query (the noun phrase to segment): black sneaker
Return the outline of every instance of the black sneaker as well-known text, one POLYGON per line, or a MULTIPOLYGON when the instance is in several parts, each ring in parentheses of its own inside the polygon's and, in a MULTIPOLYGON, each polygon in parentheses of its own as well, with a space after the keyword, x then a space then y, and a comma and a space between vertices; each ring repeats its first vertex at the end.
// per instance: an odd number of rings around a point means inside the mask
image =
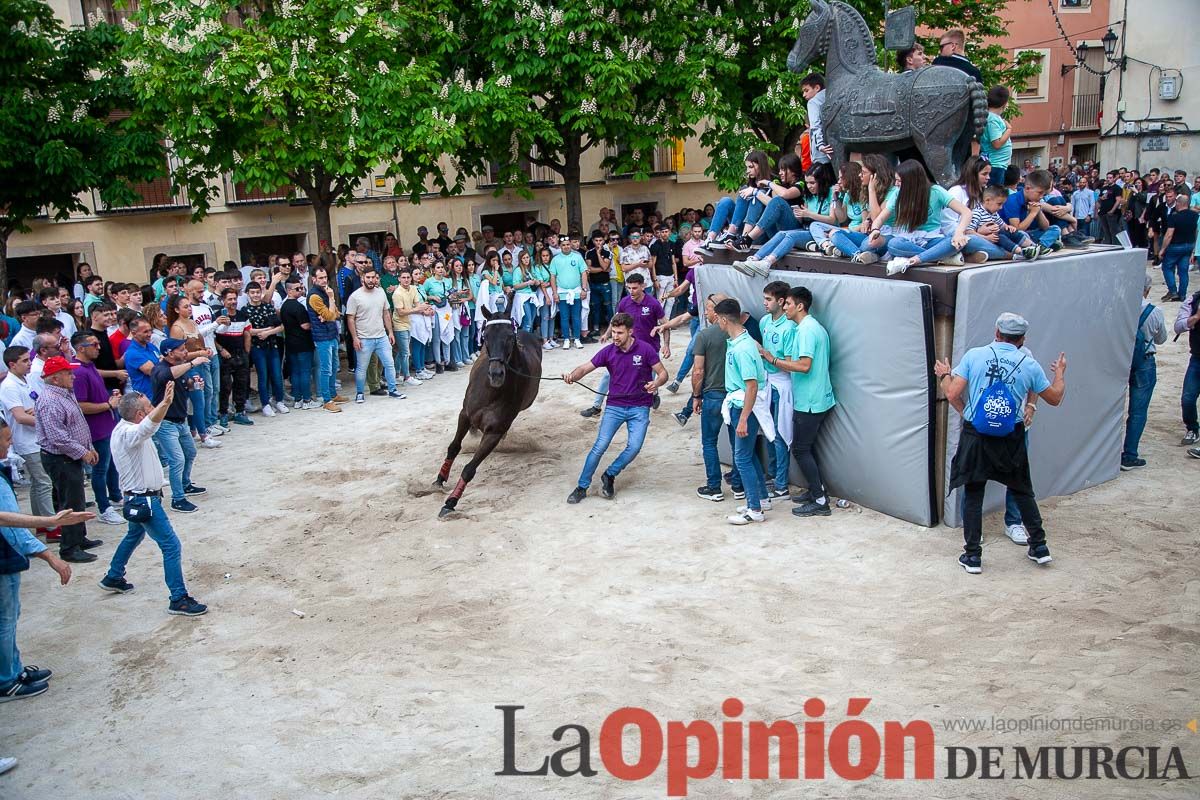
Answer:
POLYGON ((198 507, 186 499, 180 499, 171 501, 171 509, 180 513, 193 513, 198 511, 198 507))
POLYGON ((79 547, 75 547, 60 551, 60 558, 64 561, 71 563, 88 563, 97 560, 96 554, 89 553, 79 547))
POLYGON ((0 689, 0 703, 31 697, 41 694, 48 690, 49 686, 47 682, 23 683, 15 679, 12 683, 0 689))
POLYGON ((745 499, 745 493, 744 489, 731 489, 734 499, 741 500, 745 499))
POLYGON ((84 538, 80 546, 83 550, 88 550, 96 548, 103 545, 103 540, 95 539, 96 540, 84 538))
POLYGON ((372 396, 387 396, 387 390, 381 387, 371 391, 368 393, 372 396))
POLYGON ((970 555, 964 553, 959 556, 958 562, 968 574, 979 574, 982 572, 981 559, 978 555, 970 555))
POLYGON ((601 496, 607 499, 611 499, 615 497, 615 477, 610 475, 607 473, 602 473, 601 480, 601 496))
POLYGON ((1139 458, 1132 459, 1121 459, 1120 468, 1123 471, 1127 471, 1145 466, 1147 464, 1146 460, 1139 458))
POLYGON ((825 516, 831 516, 831 509, 829 503, 821 504, 814 501, 799 506, 792 509, 792 515, 800 517, 825 516))
POLYGON ((789 489, 773 489, 768 492, 767 497, 772 500, 787 498, 791 495, 789 489))
POLYGON ((567 499, 568 504, 577 504, 585 498, 587 494, 587 490, 583 487, 577 486, 570 494, 567 499))
POLYGON ((800 494, 791 496, 791 502, 801 505, 814 502, 815 499, 809 490, 805 489, 800 494))
POLYGON ((753 241, 751 237, 747 235, 743 235, 738 237, 733 241, 732 246, 735 249, 741 251, 748 251, 752 249, 753 245, 753 241))
POLYGON ((652 405, 652 410, 655 410, 659 408, 661 404, 661 396, 657 393, 653 396, 652 405))
POLYGON ((193 616, 199 616, 204 614, 209 610, 207 606, 198 602, 190 596, 186 595, 178 600, 170 602, 167 613, 172 615, 193 616))
POLYGON ((444 366, 441 364, 437 364, 435 368, 435 374, 443 374, 445 370, 444 366))
POLYGON ((687 424, 689 417, 681 412, 677 412, 672 415, 681 427, 683 427, 687 424))
POLYGON ((724 500, 724 495, 720 487, 714 488, 706 486, 702 486, 697 489, 696 493, 698 497, 715 502, 720 502, 724 500))
POLYGON ((52 670, 39 668, 35 665, 26 665, 18 675, 16 679, 18 682, 27 684, 45 682, 53 675, 52 670))
POLYGON ((445 365, 444 368, 446 372, 451 372, 458 371, 459 367, 454 363, 452 362, 445 365))
POLYGON ((132 592, 135 588, 134 585, 128 582, 123 578, 113 578, 106 576, 100 580, 99 585, 107 591, 120 594, 132 592))
POLYGON ((593 406, 589 406, 579 413, 583 418, 590 418, 598 416, 601 414, 601 409, 597 408, 593 406))
POLYGON ((1052 560, 1048 546, 1044 543, 1036 545, 1031 545, 1028 550, 1027 557, 1031 560, 1040 565, 1050 563, 1052 560))
POLYGON ((198 496, 205 495, 207 492, 206 488, 197 486, 193 484, 188 484, 184 489, 185 496, 198 496))

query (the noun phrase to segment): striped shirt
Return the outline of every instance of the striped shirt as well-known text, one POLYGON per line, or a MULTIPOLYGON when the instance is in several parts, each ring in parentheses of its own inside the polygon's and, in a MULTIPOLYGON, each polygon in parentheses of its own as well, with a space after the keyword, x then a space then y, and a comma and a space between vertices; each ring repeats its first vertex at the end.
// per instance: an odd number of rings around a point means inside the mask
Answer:
POLYGON ((89 427, 72 391, 45 382, 36 399, 35 425, 38 442, 43 451, 79 460, 91 450, 92 438, 89 427))
POLYGON ((969 230, 977 230, 983 225, 989 223, 993 223, 997 225, 1003 230, 1005 224, 999 214, 995 213, 989 212, 980 204, 975 206, 972 212, 969 230))

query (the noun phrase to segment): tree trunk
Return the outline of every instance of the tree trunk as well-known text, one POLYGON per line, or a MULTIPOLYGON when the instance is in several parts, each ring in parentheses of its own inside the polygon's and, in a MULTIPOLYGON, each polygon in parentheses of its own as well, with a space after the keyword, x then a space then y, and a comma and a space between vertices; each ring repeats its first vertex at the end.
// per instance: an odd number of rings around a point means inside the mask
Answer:
POLYGON ((313 252, 320 252, 322 242, 329 242, 331 251, 337 252, 337 243, 333 242, 330 211, 331 203, 326 200, 324 201, 313 195, 308 196, 312 203, 317 235, 317 240, 315 248, 311 248, 313 252))
POLYGON ((562 174, 563 175, 566 200, 567 219, 566 232, 584 237, 581 192, 581 170, 580 165, 582 150, 582 137, 577 134, 569 138, 566 144, 562 174))

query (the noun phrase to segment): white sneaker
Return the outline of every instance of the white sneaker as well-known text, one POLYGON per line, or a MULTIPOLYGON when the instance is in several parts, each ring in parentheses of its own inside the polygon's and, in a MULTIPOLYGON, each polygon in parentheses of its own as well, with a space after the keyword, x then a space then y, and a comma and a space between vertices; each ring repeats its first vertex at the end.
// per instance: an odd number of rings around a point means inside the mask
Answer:
POLYGON ((303 406, 303 410, 314 410, 322 408, 323 404, 314 399, 306 402, 303 406))
POLYGON ((435 373, 432 373, 426 370, 421 371, 423 372, 418 373, 417 377, 423 381, 431 380, 435 377, 435 373))
POLYGON ((887 262, 886 269, 886 274, 889 276, 906 272, 910 265, 909 259, 905 257, 896 257, 887 262))
POLYGON ((543 351, 549 351, 554 349, 554 345, 551 341, 547 340, 543 345, 543 351))
POLYGON ((574 339, 574 345, 575 349, 584 349, 584 346, 580 339, 574 339))
POLYGON ((120 525, 125 523, 123 516, 115 507, 111 506, 98 515, 97 519, 104 524, 116 525, 120 525))
MULTIPOLYGON (((770 498, 764 496, 760 501, 760 510, 763 511, 771 510, 772 507, 770 498)), ((734 510, 740 513, 750 510, 748 505, 742 504, 734 510)))
POLYGON ((1015 544, 1024 546, 1028 544, 1028 533, 1023 523, 1014 525, 1006 526, 1005 532, 1008 537, 1015 544))
POLYGON ((205 438, 201 441, 200 446, 206 449, 216 449, 221 447, 223 443, 210 436, 205 438))
POLYGON ((739 526, 754 523, 760 523, 765 521, 765 515, 760 511, 755 511, 747 509, 747 510, 728 516, 727 520, 730 524, 739 526))
POLYGON ((217 425, 213 425, 208 428, 206 432, 206 436, 212 436, 214 437, 223 435, 226 432, 225 429, 217 425))
POLYGON ((275 409, 282 414, 286 414, 290 413, 290 410, 285 403, 281 401, 274 402, 275 409))
POLYGON ((412 387, 418 386, 422 385, 422 381, 417 378, 413 376, 410 376, 403 381, 404 385, 412 387))
POLYGON ((263 416, 268 417, 275 417, 276 415, 275 409, 269 404, 265 404, 262 409, 263 416))
POLYGON ((551 349, 556 349, 560 346, 559 345, 554 339, 551 339, 547 341, 551 349))
POLYGON ((938 261, 939 265, 956 266, 964 266, 964 258, 962 252, 957 252, 938 261))

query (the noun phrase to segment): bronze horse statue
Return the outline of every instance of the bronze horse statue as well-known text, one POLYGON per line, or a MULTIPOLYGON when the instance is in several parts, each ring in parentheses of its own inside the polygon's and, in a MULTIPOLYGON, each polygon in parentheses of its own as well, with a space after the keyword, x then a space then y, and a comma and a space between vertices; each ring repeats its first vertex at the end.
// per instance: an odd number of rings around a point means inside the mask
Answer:
POLYGON ((464 469, 456 486, 446 500, 438 515, 443 518, 454 511, 468 484, 475 476, 478 467, 506 435, 518 414, 532 405, 538 393, 542 371, 542 350, 531 333, 516 330, 507 310, 492 312, 485 307, 480 310, 485 319, 481 354, 472 367, 455 437, 448 448, 447 455, 434 484, 443 490, 454 461, 461 451, 463 440, 469 429, 480 431, 482 438, 474 456, 464 469))
POLYGON ((811 0, 811 8, 787 60, 789 70, 801 73, 825 54, 826 97, 821 118, 826 143, 833 147, 832 162, 836 171, 852 152, 892 153, 905 148, 916 147, 934 178, 946 188, 957 182, 959 165, 970 155, 974 138, 983 130, 987 116, 985 87, 961 71, 950 67, 932 66, 900 74, 882 72, 876 65, 876 52, 870 31, 858 11, 841 1, 811 0))

